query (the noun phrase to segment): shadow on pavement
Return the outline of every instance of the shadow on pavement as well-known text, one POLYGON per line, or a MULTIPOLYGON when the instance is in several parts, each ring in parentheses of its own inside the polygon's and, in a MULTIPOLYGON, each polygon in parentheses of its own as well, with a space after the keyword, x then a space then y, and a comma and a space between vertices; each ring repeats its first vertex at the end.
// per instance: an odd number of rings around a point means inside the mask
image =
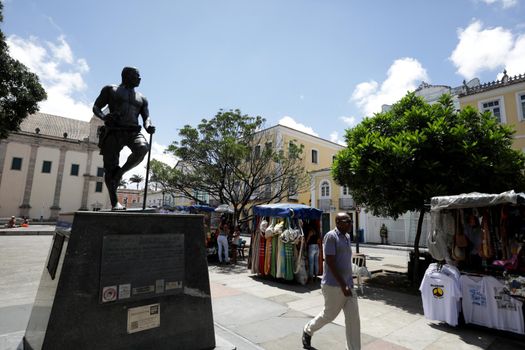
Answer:
POLYGON ((297 293, 308 293, 314 290, 320 289, 320 279, 316 279, 316 281, 305 285, 304 286, 298 283, 294 280, 289 281, 282 279, 276 279, 272 277, 261 276, 255 275, 251 275, 253 276, 248 276, 254 280, 264 284, 270 286, 284 290, 291 291, 297 293))
POLYGON ((413 287, 408 279, 406 274, 401 273, 383 272, 372 274, 372 277, 365 280, 364 285, 366 286, 364 294, 359 297, 375 301, 381 301, 385 303, 402 309, 412 313, 423 314, 422 304, 419 292, 417 288, 413 287))
POLYGON ((489 350, 516 350, 525 348, 525 336, 510 332, 503 331, 471 324, 464 324, 462 321, 456 328, 445 323, 429 324, 429 326, 440 331, 446 332, 450 334, 454 334, 460 337, 465 343, 489 350))

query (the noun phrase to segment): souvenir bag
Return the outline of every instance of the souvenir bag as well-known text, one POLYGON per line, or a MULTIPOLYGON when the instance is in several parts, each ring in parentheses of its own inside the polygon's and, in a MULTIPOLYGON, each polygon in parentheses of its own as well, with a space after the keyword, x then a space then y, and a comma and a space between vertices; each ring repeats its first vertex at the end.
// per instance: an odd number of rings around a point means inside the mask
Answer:
POLYGON ((463 214, 462 209, 459 209, 456 218, 456 222, 455 241, 457 246, 461 248, 466 248, 468 245, 468 240, 463 231, 463 214))
POLYGON ((441 222, 444 216, 439 212, 432 211, 431 214, 431 227, 428 233, 427 240, 427 244, 428 250, 431 255, 434 259, 438 261, 442 261, 446 259, 448 255, 447 250, 446 236, 442 229, 442 225, 441 222))
POLYGON ((431 255, 435 260, 439 261, 443 261, 446 257, 446 253, 447 249, 445 239, 444 241, 443 233, 436 230, 432 230, 434 231, 429 231, 427 238, 427 242, 428 250, 431 255))
POLYGON ((486 208, 483 213, 481 227, 481 245, 479 253, 480 257, 484 259, 491 258, 493 254, 492 249, 490 234, 489 223, 489 212, 486 208))
POLYGON ((262 235, 264 235, 266 230, 268 226, 268 221, 267 221, 264 219, 263 218, 259 226, 259 230, 262 235))
POLYGON ((284 222, 282 220, 278 220, 280 221, 276 223, 274 227, 273 234, 274 236, 282 234, 284 226, 284 222))
POLYGON ((275 218, 273 217, 272 216, 271 223, 266 229, 264 232, 264 235, 267 239, 272 237, 274 233, 275 218))
POLYGON ((300 252, 298 258, 298 267, 295 272, 294 275, 295 280, 302 285, 306 285, 308 278, 308 274, 306 270, 306 261, 303 255, 300 250, 300 252))
POLYGON ((456 261, 462 261, 466 259, 465 249, 459 245, 458 246, 458 242, 457 238, 458 236, 457 232, 459 231, 459 217, 456 217, 456 231, 455 229, 456 234, 454 236, 452 250, 451 254, 453 259, 456 261))

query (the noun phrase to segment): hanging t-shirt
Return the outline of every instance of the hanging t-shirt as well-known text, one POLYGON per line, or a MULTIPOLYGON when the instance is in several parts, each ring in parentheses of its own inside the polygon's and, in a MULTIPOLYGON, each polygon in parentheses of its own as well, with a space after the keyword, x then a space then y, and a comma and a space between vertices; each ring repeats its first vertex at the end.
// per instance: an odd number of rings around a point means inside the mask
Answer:
POLYGON ((523 334, 525 333, 524 326, 524 321, 522 309, 522 302, 511 297, 505 290, 506 289, 503 283, 491 276, 483 277, 487 293, 488 303, 490 312, 493 317, 494 328, 513 332, 523 334))
POLYGON ((427 269, 425 273, 438 272, 440 271, 444 273, 448 276, 458 281, 458 283, 461 276, 461 274, 457 267, 447 264, 443 264, 440 269, 438 263, 431 263, 427 269))
POLYGON ((421 292, 424 314, 426 318, 432 320, 443 321, 453 326, 458 325, 458 316, 459 312, 458 307, 458 301, 461 297, 461 293, 455 280, 443 273, 437 272, 431 272, 425 275, 419 289, 421 292))
MULTIPOLYGON (((435 272, 442 273, 453 279, 453 280, 456 285, 461 294, 461 286, 459 281, 461 274, 459 270, 455 266, 448 264, 444 264, 440 266, 436 263, 430 264, 425 273, 426 274, 434 273, 435 272)), ((458 312, 461 311, 461 298, 457 298, 457 306, 458 312)))
POLYGON ((483 277, 479 276, 466 275, 462 275, 460 279, 462 294, 462 305, 464 317, 466 323, 472 323, 492 328, 494 328, 492 317, 488 304, 488 299, 487 292, 483 277))

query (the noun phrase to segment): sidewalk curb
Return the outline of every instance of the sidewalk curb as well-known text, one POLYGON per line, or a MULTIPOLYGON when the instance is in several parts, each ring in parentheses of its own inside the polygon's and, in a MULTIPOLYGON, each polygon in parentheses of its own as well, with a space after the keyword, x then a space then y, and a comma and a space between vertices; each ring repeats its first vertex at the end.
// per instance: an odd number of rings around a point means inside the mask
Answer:
POLYGON ((20 231, 16 231, 10 232, 4 231, 0 231, 0 236, 25 236, 44 235, 52 235, 54 234, 54 230, 52 231, 26 231, 28 232, 20 231))

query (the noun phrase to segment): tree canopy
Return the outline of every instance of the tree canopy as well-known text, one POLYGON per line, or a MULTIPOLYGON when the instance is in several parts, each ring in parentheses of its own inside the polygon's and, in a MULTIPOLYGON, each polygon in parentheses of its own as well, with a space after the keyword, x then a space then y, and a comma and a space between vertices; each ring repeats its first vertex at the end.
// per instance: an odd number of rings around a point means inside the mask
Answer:
POLYGON ((137 186, 137 190, 139 188, 139 184, 143 181, 144 181, 144 177, 142 175, 138 174, 134 174, 129 178, 129 182, 132 183, 136 183, 137 186))
POLYGON ((430 105, 421 98, 409 93, 388 111, 366 119, 354 128, 346 131, 347 147, 338 154, 332 170, 333 177, 341 184, 347 185, 357 203, 362 203, 376 215, 397 217, 407 211, 418 211, 423 209, 433 196, 457 194, 471 192, 499 193, 510 189, 521 190, 525 189, 525 178, 523 173, 525 158, 522 152, 511 149, 513 131, 508 126, 500 124, 489 112, 481 113, 470 107, 455 112, 450 96, 444 94, 437 104, 430 105))
MULTIPOLYGON (((39 82, 38 76, 31 72, 21 63, 10 56, 3 32, 0 29, 0 139, 6 138, 10 132, 18 131, 21 123, 28 115, 38 111, 38 103, 47 97, 45 91, 39 82)), ((3 5, 0 1, 0 24, 3 20, 3 5)))
POLYGON ((498 193, 513 189, 519 192, 525 188, 524 164, 525 158, 522 152, 511 149, 513 131, 507 126, 498 123, 490 112, 480 113, 473 108, 467 107, 458 112, 454 109, 450 95, 443 95, 437 103, 430 105, 413 93, 409 93, 388 111, 374 115, 346 132, 347 147, 338 153, 332 169, 332 174, 338 183, 348 186, 355 201, 363 205, 375 215, 396 217, 408 211, 421 211, 414 247, 417 255, 424 212, 430 209, 428 205, 432 196, 451 195, 471 192, 498 193))
POLYGON ((174 168, 155 160, 151 161, 152 176, 166 190, 180 194, 197 202, 202 199, 202 194, 207 194, 221 203, 231 205, 237 219, 242 212, 245 216, 253 204, 267 203, 278 201, 302 191, 308 183, 302 160, 302 147, 292 142, 288 145, 278 145, 265 130, 261 130, 265 120, 261 116, 254 117, 242 114, 240 110, 219 111, 211 120, 203 119, 196 128, 189 125, 184 126, 179 133, 180 141, 173 142, 167 150, 180 159, 178 164, 174 168))

